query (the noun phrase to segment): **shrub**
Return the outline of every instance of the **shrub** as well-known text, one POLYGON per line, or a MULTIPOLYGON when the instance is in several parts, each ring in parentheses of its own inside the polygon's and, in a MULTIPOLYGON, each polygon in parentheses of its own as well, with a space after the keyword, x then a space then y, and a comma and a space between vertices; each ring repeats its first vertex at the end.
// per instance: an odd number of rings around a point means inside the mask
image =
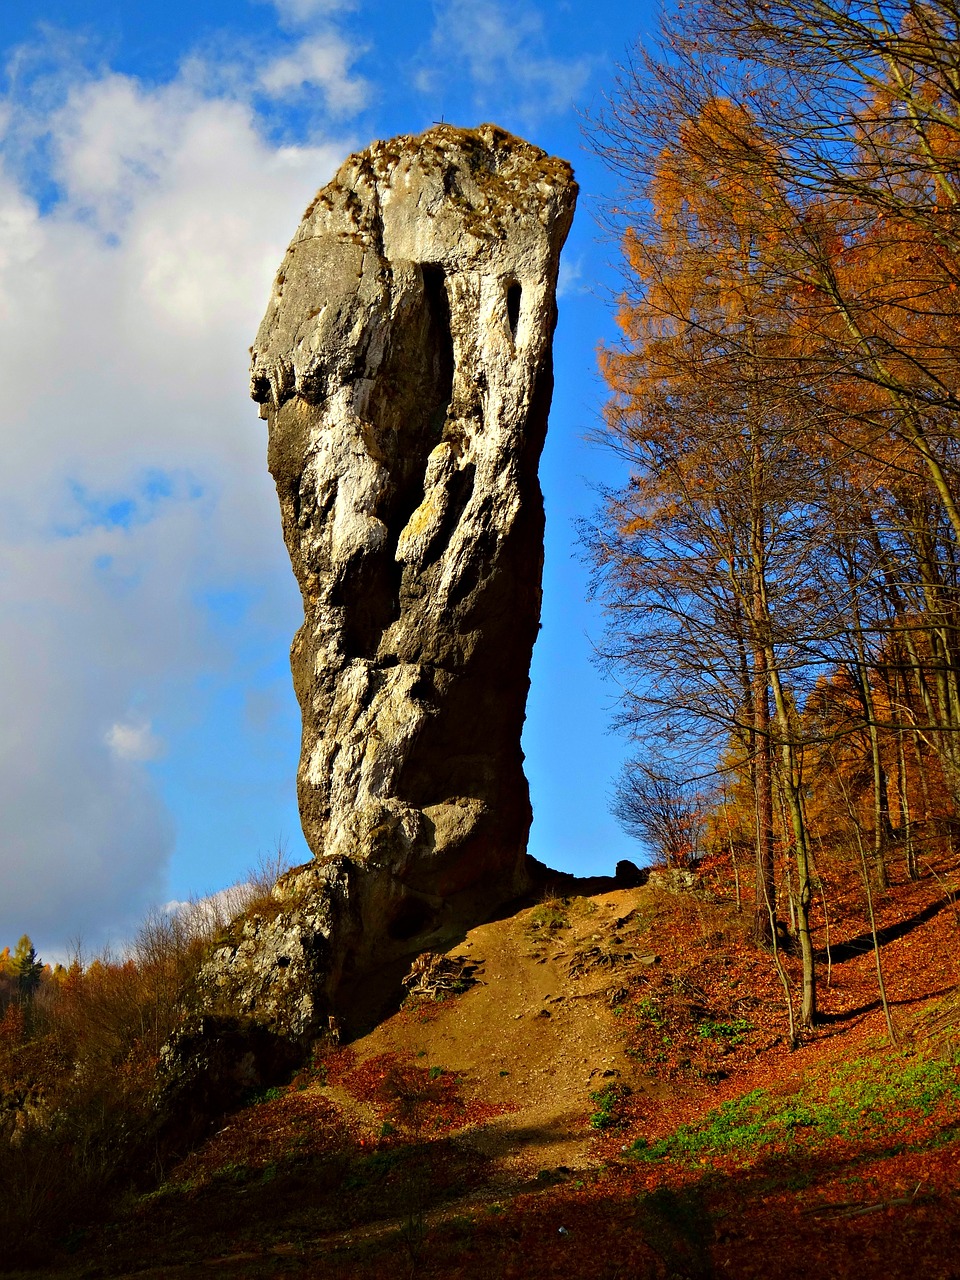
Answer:
POLYGON ((108 1205, 110 1194, 133 1179, 150 1179, 159 1167, 161 1117, 156 1110, 156 1068, 161 1049, 183 1018, 194 981, 215 930, 222 925, 221 904, 189 904, 176 913, 155 912, 143 922, 123 958, 105 954, 84 965, 80 955, 56 977, 46 974, 29 1000, 9 1005, 0 1021, 0 1152, 4 1173, 4 1192, 0 1199, 0 1266, 30 1265, 42 1260, 54 1242, 74 1224, 97 1215, 108 1205))
POLYGON ((531 910, 527 922, 527 930, 531 933, 551 936, 563 929, 569 927, 569 898, 550 897, 531 910))

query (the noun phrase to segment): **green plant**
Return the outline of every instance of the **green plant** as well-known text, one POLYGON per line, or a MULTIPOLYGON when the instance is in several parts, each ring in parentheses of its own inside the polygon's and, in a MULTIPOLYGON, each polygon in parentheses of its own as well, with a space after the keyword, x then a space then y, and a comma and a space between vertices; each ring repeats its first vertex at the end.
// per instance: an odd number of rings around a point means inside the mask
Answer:
POLYGON ((664 1027, 665 1019, 658 1003, 653 998, 644 997, 635 1004, 635 1011, 638 1019, 649 1021, 657 1028, 664 1027))
POLYGON ((597 1108, 590 1118, 591 1127, 600 1130, 622 1126, 623 1120, 621 1112, 622 1104, 631 1092, 629 1087, 620 1083, 606 1085, 603 1089, 590 1093, 590 1098, 597 1108))
POLYGON ((218 1180, 240 1184, 247 1182, 252 1176, 253 1170, 248 1166, 237 1162, 231 1161, 220 1167, 215 1176, 218 1180))
POLYGON ((716 1040, 725 1040, 735 1046, 742 1043, 747 1033, 753 1030, 753 1026, 748 1020, 738 1019, 727 1022, 715 1021, 706 1018, 698 1025, 698 1033, 701 1038, 716 1040))
POLYGON ((789 1099, 777 1098, 762 1090, 756 1090, 726 1103, 654 1143, 640 1137, 629 1150, 633 1156, 647 1161, 665 1158, 694 1159, 739 1152, 748 1153, 762 1147, 795 1144, 801 1132, 809 1146, 822 1145, 837 1137, 856 1138, 897 1135, 909 1126, 916 1115, 929 1116, 940 1105, 960 1106, 960 1081, 957 1058, 925 1058, 896 1054, 835 1067, 826 1090, 809 1085, 789 1099))
POLYGON ((261 1104, 276 1101, 284 1095, 285 1090, 281 1087, 273 1086, 253 1093, 248 1097, 247 1101, 252 1104, 261 1104))
POLYGON ((550 897, 531 910, 527 922, 527 929, 530 933, 551 936, 563 929, 569 927, 569 898, 550 897))

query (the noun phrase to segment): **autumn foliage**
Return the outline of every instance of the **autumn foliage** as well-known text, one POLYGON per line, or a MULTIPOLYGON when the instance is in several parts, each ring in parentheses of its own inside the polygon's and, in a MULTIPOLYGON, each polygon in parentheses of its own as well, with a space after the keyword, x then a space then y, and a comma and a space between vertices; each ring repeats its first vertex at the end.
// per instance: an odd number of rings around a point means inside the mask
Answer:
POLYGON ((860 879, 868 913, 894 873, 915 878, 955 842, 960 814, 960 446, 960 57, 956 12, 949 4, 807 5, 799 0, 712 0, 666 19, 661 50, 639 50, 595 130, 596 145, 623 180, 621 200, 609 213, 623 249, 622 342, 600 353, 611 395, 601 437, 624 457, 630 473, 587 535, 610 621, 606 656, 628 682, 622 718, 646 744, 636 769, 713 791, 706 821, 711 852, 729 858, 761 942, 796 947, 803 961, 794 1038, 818 1019, 816 901, 838 877, 860 879))

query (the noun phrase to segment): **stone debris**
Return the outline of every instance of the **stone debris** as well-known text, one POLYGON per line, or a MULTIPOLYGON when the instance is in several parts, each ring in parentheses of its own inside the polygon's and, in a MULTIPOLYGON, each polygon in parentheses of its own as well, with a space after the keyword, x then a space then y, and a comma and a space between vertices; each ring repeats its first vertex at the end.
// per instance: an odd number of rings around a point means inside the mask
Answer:
POLYGON ((695 871, 684 868, 671 867, 650 871, 646 882, 649 887, 673 894, 694 893, 701 887, 700 878, 695 871))

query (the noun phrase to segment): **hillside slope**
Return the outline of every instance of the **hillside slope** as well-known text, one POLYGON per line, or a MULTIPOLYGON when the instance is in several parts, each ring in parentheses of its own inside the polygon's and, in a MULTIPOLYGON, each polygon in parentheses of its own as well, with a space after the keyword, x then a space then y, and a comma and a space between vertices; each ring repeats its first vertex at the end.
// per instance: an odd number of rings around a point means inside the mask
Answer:
POLYGON ((675 896, 650 887, 545 901, 473 930, 445 960, 421 966, 425 991, 349 1046, 326 1046, 290 1084, 252 1101, 174 1169, 158 1191, 131 1200, 116 1221, 74 1237, 46 1276, 314 1276, 362 1280, 389 1265, 422 1277, 659 1276, 950 1276, 960 1233, 960 1085, 956 1049, 954 910, 940 882, 934 878, 892 889, 880 906, 897 923, 881 948, 900 1047, 886 1046, 872 953, 864 946, 854 897, 836 920, 824 1024, 796 1052, 788 1048, 783 993, 769 957, 753 948, 734 909, 703 894, 675 896))

